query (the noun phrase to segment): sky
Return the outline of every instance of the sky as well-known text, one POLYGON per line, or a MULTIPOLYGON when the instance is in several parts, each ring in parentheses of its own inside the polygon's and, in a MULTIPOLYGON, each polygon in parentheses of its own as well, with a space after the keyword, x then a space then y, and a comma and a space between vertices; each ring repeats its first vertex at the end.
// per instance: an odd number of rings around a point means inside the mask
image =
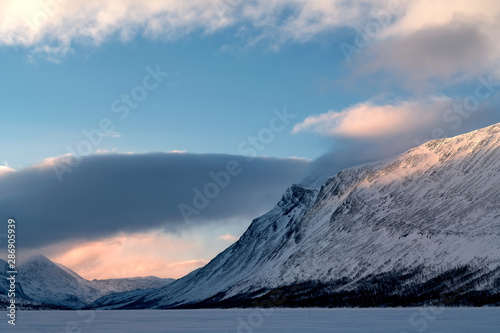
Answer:
MULTIPOLYGON (((500 122, 499 106, 500 74, 500 2, 492 0, 410 0, 265 0, 107 0, 57 0, 23 1, 5 0, 0 2, 0 201, 0 218, 6 222, 11 216, 19 221, 18 247, 20 259, 39 252, 90 279, 156 275, 176 279, 201 266, 239 238, 253 219, 272 208, 291 184, 301 183, 314 187, 343 168, 392 156, 432 139, 452 136, 500 122)), ((0 229, 0 242, 6 238, 0 229)))

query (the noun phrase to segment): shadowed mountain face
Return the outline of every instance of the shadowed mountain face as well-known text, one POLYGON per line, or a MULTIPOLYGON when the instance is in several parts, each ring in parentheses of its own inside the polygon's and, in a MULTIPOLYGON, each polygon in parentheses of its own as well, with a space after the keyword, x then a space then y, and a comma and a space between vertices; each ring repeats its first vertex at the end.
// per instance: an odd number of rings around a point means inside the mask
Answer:
POLYGON ((443 295, 447 295, 445 304, 460 305, 500 304, 500 124, 452 138, 432 141, 393 158, 344 170, 329 179, 318 189, 293 185, 274 209, 254 221, 239 241, 220 254, 208 264, 158 291, 112 294, 97 300, 91 307, 104 308, 174 308, 252 306, 263 303, 278 306, 353 306, 416 305, 443 302, 443 295))

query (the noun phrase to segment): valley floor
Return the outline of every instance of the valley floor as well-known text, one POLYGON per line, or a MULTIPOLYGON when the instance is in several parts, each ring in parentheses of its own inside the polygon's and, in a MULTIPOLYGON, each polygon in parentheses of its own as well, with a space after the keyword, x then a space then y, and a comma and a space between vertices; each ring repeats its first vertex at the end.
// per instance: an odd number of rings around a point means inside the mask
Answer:
POLYGON ((18 311, 17 323, 15 327, 7 324, 6 312, 0 312, 0 332, 46 333, 50 332, 135 333, 160 333, 215 332, 219 333, 228 332, 292 333, 315 332, 369 333, 409 332, 497 333, 500 326, 500 308, 427 308, 343 309, 243 309, 217 310, 181 310, 77 311, 18 311))

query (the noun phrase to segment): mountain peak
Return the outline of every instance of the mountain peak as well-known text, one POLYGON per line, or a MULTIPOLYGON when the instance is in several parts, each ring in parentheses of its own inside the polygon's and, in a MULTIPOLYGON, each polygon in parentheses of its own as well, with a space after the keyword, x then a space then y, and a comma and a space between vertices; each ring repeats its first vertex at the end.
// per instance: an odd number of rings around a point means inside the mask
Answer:
MULTIPOLYGON (((141 289, 151 289, 160 288, 172 282, 172 279, 162 279, 154 277, 101 280, 97 280, 89 281, 80 276, 75 272, 61 264, 53 262, 45 256, 41 254, 37 254, 22 261, 18 268, 18 280, 27 299, 38 302, 66 308, 80 308, 90 303, 100 297, 115 292, 120 292, 141 289)), ((5 265, 6 268, 8 263, 0 259, 0 270, 5 265)), ((0 274, 7 272, 7 269, 0 271, 0 274)), ((0 295, 2 291, 2 286, 0 282, 0 295)))
POLYGON ((298 286, 296 291, 289 290, 287 306, 338 306, 423 305, 433 301, 433 293, 463 289, 461 305, 478 305, 478 295, 484 295, 485 304, 494 304, 500 278, 500 219, 500 123, 491 126, 455 137, 431 141, 391 158, 342 170, 328 180, 317 190, 295 185, 289 188, 276 207, 264 215, 255 219, 240 239, 205 266, 158 291, 110 296, 97 302, 99 306, 123 308, 128 305, 158 308, 223 306, 248 306, 254 300, 272 298, 273 290, 298 286))
POLYGON ((23 261, 22 260, 22 265, 25 265, 34 263, 53 264, 54 264, 52 261, 43 255, 42 254, 38 254, 30 257, 23 261))

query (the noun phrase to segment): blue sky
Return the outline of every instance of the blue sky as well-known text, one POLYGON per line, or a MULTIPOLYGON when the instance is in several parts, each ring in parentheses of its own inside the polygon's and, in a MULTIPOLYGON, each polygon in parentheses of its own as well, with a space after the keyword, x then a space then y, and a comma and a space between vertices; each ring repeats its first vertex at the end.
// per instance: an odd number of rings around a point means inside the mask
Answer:
MULTIPOLYGON (((76 145, 82 137, 81 131, 94 129, 103 117, 116 119, 116 131, 122 136, 115 138, 107 138, 97 149, 115 149, 119 152, 140 152, 182 150, 195 153, 220 153, 237 154, 237 145, 249 135, 254 135, 269 122, 273 109, 287 108, 288 112, 296 115, 295 123, 312 114, 317 114, 329 109, 342 109, 360 99, 366 98, 366 94, 349 89, 325 87, 325 81, 340 78, 345 68, 343 56, 336 44, 326 45, 311 42, 303 45, 286 45, 276 53, 259 48, 229 52, 222 47, 233 41, 228 33, 206 37, 195 34, 186 40, 165 43, 138 37, 126 43, 108 42, 89 50, 79 45, 56 63, 40 57, 30 60, 31 50, 23 48, 16 51, 9 47, 2 47, 2 61, 0 69, 4 78, 0 83, 5 98, 0 101, 0 108, 4 110, 1 127, 2 139, 8 142, 2 157, 11 167, 18 169, 40 161, 47 157, 65 154, 66 145, 76 145), (147 66, 154 68, 158 65, 169 74, 168 78, 122 121, 111 110, 111 102, 143 81, 147 66)), ((293 135, 291 126, 274 140, 261 154, 279 157, 295 156, 314 159, 329 149, 330 142, 314 135, 293 135)))
POLYGON ((102 278, 147 275, 178 278, 208 261, 240 237, 252 220, 273 207, 291 184, 307 179, 306 186, 317 186, 341 169, 362 163, 392 156, 426 141, 456 135, 500 122, 500 48, 498 41, 500 2, 488 0, 382 0, 190 0, 88 0, 84 1, 48 0, 38 2, 9 0, 0 2, 0 189, 0 218, 16 217, 24 222, 24 254, 43 253, 89 278, 102 278), (236 160, 241 171, 188 221, 180 208, 182 204, 196 206, 197 190, 203 191, 236 160), (140 100, 124 118, 121 99, 134 94, 140 100), (142 271, 133 270, 144 259, 136 254, 145 243, 150 244, 147 254, 149 261, 142 271), (258 144, 257 159, 248 159, 252 142, 258 144), (155 80, 151 72, 158 70, 169 75, 155 80), (114 128, 103 134, 102 121, 114 128), (95 133, 94 142, 83 133, 95 133))

